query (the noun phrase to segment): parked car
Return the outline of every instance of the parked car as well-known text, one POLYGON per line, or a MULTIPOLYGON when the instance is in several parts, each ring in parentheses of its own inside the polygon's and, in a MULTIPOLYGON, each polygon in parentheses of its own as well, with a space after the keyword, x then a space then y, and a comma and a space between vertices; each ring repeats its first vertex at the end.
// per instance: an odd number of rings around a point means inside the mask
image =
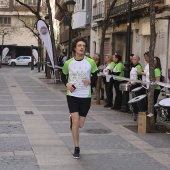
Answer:
MULTIPOLYGON (((15 59, 10 59, 8 65, 14 66, 19 65, 24 65, 31 66, 31 56, 20 56, 15 59)), ((34 59, 34 64, 35 66, 36 62, 34 59)))

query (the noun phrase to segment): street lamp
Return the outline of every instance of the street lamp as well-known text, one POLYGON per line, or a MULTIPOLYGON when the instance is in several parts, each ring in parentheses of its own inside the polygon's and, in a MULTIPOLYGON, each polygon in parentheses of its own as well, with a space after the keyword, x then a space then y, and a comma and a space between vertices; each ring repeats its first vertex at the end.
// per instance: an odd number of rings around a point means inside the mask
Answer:
POLYGON ((71 40, 72 36, 71 38, 72 32, 72 27, 71 23, 72 19, 72 14, 74 11, 74 7, 76 3, 74 0, 69 0, 66 2, 68 13, 69 11, 69 36, 68 51, 68 58, 70 58, 71 54, 70 56, 71 46, 71 40))
MULTIPOLYGON (((126 47, 126 60, 124 64, 125 68, 124 66, 124 76, 127 78, 131 77, 130 76, 130 58, 131 42, 131 20, 132 4, 132 0, 129 0, 128 3, 128 9, 127 24, 127 32, 126 47)), ((123 98, 122 103, 121 110, 125 112, 129 110, 128 104, 129 96, 129 91, 124 91, 123 94, 123 98)))

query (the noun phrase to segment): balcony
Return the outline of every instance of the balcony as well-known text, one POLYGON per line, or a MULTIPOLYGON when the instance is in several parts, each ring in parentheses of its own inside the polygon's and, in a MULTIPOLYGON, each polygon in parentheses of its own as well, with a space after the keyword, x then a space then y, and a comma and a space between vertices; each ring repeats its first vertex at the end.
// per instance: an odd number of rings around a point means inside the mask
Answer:
MULTIPOLYGON (((61 21, 63 18, 65 14, 63 11, 62 11, 56 6, 55 20, 56 19, 59 21, 61 21)), ((59 0, 58 2, 62 9, 65 11, 67 8, 66 4, 67 0, 59 0)))
MULTIPOLYGON (((126 14, 128 10, 128 1, 126 1, 126 2, 117 6, 115 6, 111 12, 112 17, 117 16, 122 14, 126 14)), ((149 7, 150 3, 150 0, 135 0, 135 2, 132 2, 132 11, 136 11, 134 10, 144 8, 146 7, 149 7)), ((164 4, 164 0, 155 0, 155 2, 157 5, 160 4, 164 4)))
POLYGON ((104 19, 105 15, 105 1, 102 1, 93 5, 93 21, 99 21, 104 19))

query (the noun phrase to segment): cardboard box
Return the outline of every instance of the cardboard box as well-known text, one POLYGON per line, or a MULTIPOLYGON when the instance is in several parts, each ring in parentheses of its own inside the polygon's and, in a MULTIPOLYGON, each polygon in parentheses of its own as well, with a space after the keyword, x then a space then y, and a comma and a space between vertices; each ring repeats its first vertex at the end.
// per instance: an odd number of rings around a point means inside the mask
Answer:
POLYGON ((138 115, 138 133, 142 133, 143 134, 147 133, 147 128, 148 122, 147 118, 148 120, 146 113, 147 112, 139 112, 138 115))

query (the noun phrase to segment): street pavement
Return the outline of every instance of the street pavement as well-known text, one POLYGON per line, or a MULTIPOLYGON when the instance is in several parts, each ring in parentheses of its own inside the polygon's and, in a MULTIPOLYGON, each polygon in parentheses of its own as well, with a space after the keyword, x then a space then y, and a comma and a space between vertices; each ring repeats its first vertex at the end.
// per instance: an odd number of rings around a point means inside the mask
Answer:
POLYGON ((170 169, 170 136, 165 133, 159 133, 137 134, 137 121, 134 121, 131 114, 107 109, 103 107, 103 103, 99 105, 92 104, 92 106, 87 117, 85 125, 80 131, 80 138, 81 160, 76 160, 72 158, 72 153, 74 148, 71 133, 69 127, 69 114, 65 94, 65 88, 63 84, 54 84, 54 79, 46 79, 43 71, 39 72, 36 67, 33 71, 28 67, 17 67, 3 66, 0 70, 0 170, 166 170, 170 169))

